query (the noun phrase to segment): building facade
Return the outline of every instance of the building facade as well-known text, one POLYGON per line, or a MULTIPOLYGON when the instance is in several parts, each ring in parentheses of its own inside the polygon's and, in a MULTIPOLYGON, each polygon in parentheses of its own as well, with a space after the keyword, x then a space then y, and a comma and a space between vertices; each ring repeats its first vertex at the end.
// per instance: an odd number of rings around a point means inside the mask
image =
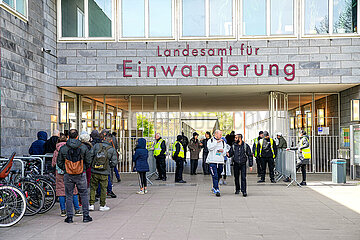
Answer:
MULTIPOLYGON (((331 167, 328 160, 337 157, 337 151, 341 146, 342 129, 359 122, 351 121, 351 99, 360 99, 360 35, 357 25, 359 21, 359 3, 353 0, 217 0, 75 0, 21 0, 9 1, 1 0, 0 4, 1 82, 1 155, 9 155, 13 150, 25 155, 38 130, 46 130, 49 135, 54 128, 65 130, 74 127, 87 132, 91 129, 111 128, 125 138, 144 133, 144 127, 137 124, 139 114, 154 122, 154 128, 169 137, 181 130, 182 112, 231 111, 269 111, 265 117, 246 120, 252 138, 258 126, 267 126, 271 132, 283 131, 291 142, 297 143, 296 136, 299 129, 306 129, 312 137, 322 163, 311 167, 310 171, 327 172, 331 167), (324 155, 320 149, 330 150, 331 155, 324 155)), ((129 146, 124 146, 124 151, 128 151, 129 146)))

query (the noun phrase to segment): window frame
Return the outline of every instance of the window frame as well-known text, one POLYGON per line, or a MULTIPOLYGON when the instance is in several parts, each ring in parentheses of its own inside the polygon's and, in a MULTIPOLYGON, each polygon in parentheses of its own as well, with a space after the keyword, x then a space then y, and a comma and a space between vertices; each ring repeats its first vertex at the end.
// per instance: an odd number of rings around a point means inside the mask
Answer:
POLYGON ((330 38, 337 37, 335 38, 352 37, 358 37, 360 32, 359 29, 360 13, 359 15, 360 7, 360 1, 358 0, 357 1, 357 32, 351 33, 334 33, 333 30, 333 12, 334 0, 327 0, 329 5, 328 15, 329 17, 329 33, 327 34, 309 34, 305 33, 305 0, 304 0, 302 1, 301 2, 301 32, 300 37, 303 38, 330 38))
POLYGON ((144 6, 144 10, 145 15, 144 17, 144 21, 145 27, 144 25, 145 36, 143 37, 123 37, 122 34, 122 0, 118 0, 118 8, 117 6, 118 13, 117 17, 118 25, 118 29, 117 27, 118 33, 118 41, 145 41, 143 40, 150 41, 166 41, 177 40, 176 35, 176 18, 175 16, 178 11, 177 10, 177 1, 175 0, 171 0, 172 8, 171 12, 172 14, 172 36, 170 37, 150 37, 149 26, 150 19, 149 18, 149 0, 143 0, 145 5, 144 6))
POLYGON ((178 16, 178 26, 177 38, 180 40, 237 40, 237 26, 238 18, 237 20, 238 5, 237 7, 238 0, 232 0, 233 7, 232 18, 232 35, 226 36, 211 36, 210 33, 210 0, 204 0, 205 2, 205 36, 183 36, 183 0, 178 0, 179 7, 178 16))
POLYGON ((240 0, 240 4, 238 14, 239 12, 238 30, 239 28, 239 36, 238 40, 247 39, 281 39, 298 38, 298 13, 299 9, 298 4, 299 4, 299 0, 292 0, 293 2, 293 34, 271 34, 271 0, 265 0, 266 2, 266 34, 264 35, 244 35, 243 24, 243 12, 244 0, 240 0))
POLYGON ((61 1, 63 0, 57 0, 57 29, 58 41, 74 42, 85 41, 83 40, 90 41, 112 41, 116 40, 116 23, 117 25, 116 17, 117 19, 116 10, 116 0, 111 0, 112 6, 112 36, 110 37, 89 37, 89 13, 88 4, 89 0, 83 0, 84 2, 84 37, 62 37, 62 14, 61 1))
POLYGON ((29 7, 28 6, 28 0, 25 0, 25 6, 26 16, 16 10, 16 5, 17 1, 15 0, 14 1, 14 8, 10 6, 2 0, 0 0, 0 7, 17 17, 21 20, 25 22, 28 22, 29 7))

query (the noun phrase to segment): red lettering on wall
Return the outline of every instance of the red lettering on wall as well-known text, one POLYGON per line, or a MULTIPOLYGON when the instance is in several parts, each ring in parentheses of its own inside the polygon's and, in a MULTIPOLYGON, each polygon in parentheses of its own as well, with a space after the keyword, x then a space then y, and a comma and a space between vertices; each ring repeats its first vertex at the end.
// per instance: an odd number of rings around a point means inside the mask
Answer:
POLYGON ((230 76, 237 76, 238 74, 237 70, 238 71, 239 70, 237 65, 231 65, 230 67, 229 65, 228 72, 230 76), (236 73, 231 73, 234 72, 236 73))
POLYGON ((148 66, 147 69, 147 76, 148 78, 150 74, 150 70, 153 69, 153 74, 154 72, 153 76, 156 77, 156 67, 154 66, 148 66))
POLYGON ((261 71, 259 74, 257 71, 257 65, 255 65, 255 73, 258 77, 259 76, 263 75, 263 64, 261 64, 261 71))
POLYGON ((279 68, 277 64, 270 64, 269 67, 269 75, 272 76, 272 68, 275 67, 276 67, 276 75, 279 75, 279 68))
POLYGON ((289 76, 292 76, 290 77, 286 77, 284 78, 288 81, 290 81, 294 80, 295 76, 295 64, 286 64, 284 67, 284 73, 289 76), (291 67, 291 72, 288 72, 287 69, 289 67, 291 67))
POLYGON ((189 44, 187 44, 187 46, 182 52, 183 56, 189 56, 189 44))
POLYGON ((178 66, 174 66, 173 70, 172 71, 169 65, 166 71, 162 65, 161 67, 164 73, 164 74, 166 78, 168 74, 170 71, 170 75, 173 77, 174 74, 177 67, 178 66))
POLYGON ((166 56, 170 56, 171 54, 171 53, 170 49, 166 49, 164 52, 165 57, 166 56))
POLYGON ((126 63, 132 63, 132 60, 123 60, 123 77, 132 77, 132 75, 130 74, 126 74, 126 69, 132 69, 132 67, 128 67, 127 68, 126 63))
POLYGON ((192 66, 186 65, 184 65, 181 69, 181 74, 185 77, 192 77, 192 66), (184 72, 185 68, 188 68, 189 70, 189 72, 187 73, 184 72))
POLYGON ((247 74, 247 71, 246 71, 248 67, 250 67, 249 63, 248 65, 244 65, 244 76, 248 75, 247 74))
POLYGON ((200 52, 201 50, 201 56, 205 56, 206 52, 205 54, 205 49, 201 49, 200 52))
POLYGON ((215 52, 215 50, 213 49, 209 49, 208 52, 209 57, 210 56, 214 56, 215 52))
POLYGON ((192 55, 195 56, 199 55, 198 54, 198 50, 197 49, 193 49, 192 51, 192 55))
POLYGON ((212 68, 212 72, 214 76, 223 76, 223 57, 221 57, 220 60, 220 65, 216 65, 212 68), (219 74, 215 73, 215 70, 216 68, 220 68, 220 72, 218 73, 219 74))
POLYGON ((198 68, 198 75, 200 78, 200 72, 201 68, 204 68, 205 71, 203 72, 205 73, 204 76, 207 76, 207 67, 204 65, 199 65, 198 68))

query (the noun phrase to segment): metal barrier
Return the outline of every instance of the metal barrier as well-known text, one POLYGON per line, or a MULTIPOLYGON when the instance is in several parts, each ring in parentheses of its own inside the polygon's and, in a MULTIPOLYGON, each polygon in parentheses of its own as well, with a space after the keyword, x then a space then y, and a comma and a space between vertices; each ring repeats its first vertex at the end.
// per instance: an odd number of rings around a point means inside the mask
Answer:
MULTIPOLYGON (((17 170, 21 170, 21 177, 23 178, 25 175, 25 165, 24 161, 20 160, 22 159, 16 159, 16 157, 13 161, 14 163, 11 168, 11 170, 17 170), (20 169, 18 169, 18 168, 15 163, 17 162, 20 163, 20 169)), ((0 162, 6 162, 10 160, 7 158, 2 158, 1 157, 0 162)))
POLYGON ((299 183, 296 179, 296 174, 297 170, 296 169, 297 151, 287 150, 283 150, 278 152, 278 156, 276 159, 275 165, 275 169, 278 175, 277 180, 278 181, 283 178, 290 178, 291 180, 287 187, 294 183, 301 187, 299 183))
POLYGON ((49 154, 41 155, 32 155, 29 157, 34 158, 39 158, 43 159, 41 161, 42 166, 41 164, 41 175, 45 174, 44 173, 44 171, 46 163, 46 159, 49 158, 52 160, 53 154, 51 153, 52 154, 47 153, 49 154))
POLYGON ((156 164, 156 160, 154 156, 153 155, 153 150, 149 150, 148 153, 148 157, 149 171, 146 175, 146 177, 148 181, 151 185, 153 184, 151 180, 149 179, 154 175, 158 175, 157 173, 156 164))

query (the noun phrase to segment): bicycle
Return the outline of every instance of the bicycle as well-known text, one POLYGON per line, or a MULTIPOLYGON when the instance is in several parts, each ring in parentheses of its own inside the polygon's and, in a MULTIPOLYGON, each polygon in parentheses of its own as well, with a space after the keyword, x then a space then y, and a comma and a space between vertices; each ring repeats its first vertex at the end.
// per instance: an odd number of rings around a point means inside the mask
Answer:
POLYGON ((22 219, 25 214, 27 203, 24 193, 18 188, 12 185, 8 182, 6 180, 10 172, 13 162, 16 153, 14 152, 9 159, 0 169, 0 227, 9 227, 14 225, 22 219))

